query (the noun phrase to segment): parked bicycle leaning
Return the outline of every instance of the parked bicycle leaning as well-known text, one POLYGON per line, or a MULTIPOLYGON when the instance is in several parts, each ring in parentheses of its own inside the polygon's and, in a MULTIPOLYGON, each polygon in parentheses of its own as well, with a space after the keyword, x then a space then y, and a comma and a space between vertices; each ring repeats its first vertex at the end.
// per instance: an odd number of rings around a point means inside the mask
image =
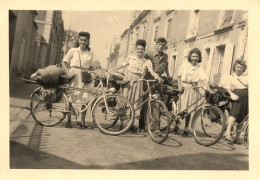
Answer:
MULTIPOLYGON (((144 57, 144 54, 146 45, 146 41, 139 38, 136 42, 135 48, 135 52, 134 54, 130 54, 122 64, 122 65, 116 67, 111 69, 110 71, 112 71, 120 69, 124 67, 126 67, 126 74, 124 79, 122 80, 129 82, 124 86, 123 91, 123 96, 128 97, 129 101, 133 103, 140 98, 141 99, 138 102, 134 104, 134 108, 138 107, 142 102, 143 99, 139 97, 143 96, 143 82, 138 80, 143 78, 146 73, 146 71, 149 71, 153 77, 161 82, 162 81, 164 81, 154 72, 152 62, 144 57)), ((135 126, 131 127, 131 130, 136 131, 137 131, 137 129, 135 126)))
MULTIPOLYGON (((71 48, 63 59, 62 64, 62 66, 65 70, 70 76, 75 75, 76 75, 75 79, 70 83, 70 86, 77 88, 89 88, 90 86, 89 82, 91 81, 91 76, 89 73, 89 78, 87 83, 82 82, 85 78, 82 75, 84 71, 87 71, 90 67, 93 61, 93 53, 90 49, 89 45, 90 35, 88 32, 80 32, 78 36, 78 40, 75 48, 71 48)), ((82 96, 82 92, 77 91, 73 91, 71 95, 71 97, 70 101, 74 102, 79 101, 81 101, 83 97, 84 98, 88 99, 89 95, 85 93, 82 96)), ((85 122, 85 119, 86 113, 82 113, 81 122, 80 128, 86 128, 88 127, 85 122)), ((70 117, 68 117, 68 121, 66 125, 66 127, 72 127, 70 117)), ((83 104, 82 109, 86 108, 83 104)))
MULTIPOLYGON (((230 141, 233 141, 230 134, 231 133, 231 129, 235 122, 239 123, 238 124, 242 122, 244 118, 248 115, 248 77, 244 73, 247 67, 245 61, 241 59, 237 59, 233 65, 233 69, 234 73, 230 75, 228 80, 226 84, 224 85, 230 95, 230 98, 233 100, 229 115, 227 127, 226 132, 226 139, 230 141)), ((241 133, 238 133, 236 138, 237 140, 240 136, 243 137, 243 132, 239 132, 241 133)), ((241 128, 243 127, 239 127, 237 128, 241 128)))

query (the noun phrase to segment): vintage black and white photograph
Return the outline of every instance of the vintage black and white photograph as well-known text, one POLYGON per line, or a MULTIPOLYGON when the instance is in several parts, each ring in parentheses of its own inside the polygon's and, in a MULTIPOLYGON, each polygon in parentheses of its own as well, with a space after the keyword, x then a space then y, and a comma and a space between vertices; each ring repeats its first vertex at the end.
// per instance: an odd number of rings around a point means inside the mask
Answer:
POLYGON ((28 9, 8 8, 6 12, 8 33, 6 38, 9 44, 8 55, 9 60, 8 99, 9 116, 4 120, 9 123, 8 138, 9 170, 197 170, 249 172, 252 145, 249 141, 249 110, 252 106, 248 99, 253 97, 249 84, 248 76, 252 66, 251 61, 249 39, 251 26, 249 18, 251 14, 248 7, 230 8, 208 8, 197 6, 188 9, 171 6, 158 6, 151 8, 132 8, 95 9, 55 8, 32 8, 28 9))
POLYGON ((247 61, 248 11, 244 10, 144 10, 122 11, 93 11, 25 10, 9 10, 10 87, 10 168, 71 169, 136 169, 225 170, 248 170, 248 152, 249 142, 247 61))

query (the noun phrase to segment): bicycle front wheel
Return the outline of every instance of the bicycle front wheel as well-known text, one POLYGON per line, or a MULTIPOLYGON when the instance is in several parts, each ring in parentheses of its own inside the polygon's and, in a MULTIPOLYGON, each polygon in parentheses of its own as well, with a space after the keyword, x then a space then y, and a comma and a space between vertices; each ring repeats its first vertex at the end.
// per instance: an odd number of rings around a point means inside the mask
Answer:
POLYGON ((92 113, 92 117, 95 124, 100 130, 102 132, 108 135, 117 135, 121 134, 125 132, 133 125, 134 121, 134 111, 133 107, 129 101, 129 100, 122 96, 117 94, 111 94, 109 95, 103 96, 97 100, 93 106, 92 113))
POLYGON ((225 131, 226 125, 226 118, 223 112, 218 107, 214 106, 205 106, 205 107, 198 110, 195 114, 192 120, 192 124, 191 126, 193 135, 197 143, 204 146, 209 146, 213 145, 219 141, 222 137, 225 131))
POLYGON ((30 105, 30 109, 33 119, 39 124, 43 126, 51 127, 56 125, 63 121, 66 115, 64 112, 68 107, 68 101, 65 95, 61 92, 58 93, 55 99, 49 101, 44 100, 41 95, 41 91, 35 91, 32 96, 31 99, 30 105))
POLYGON ((155 142, 160 144, 164 142, 167 138, 170 130, 170 114, 167 108, 164 103, 160 100, 150 101, 150 107, 148 107, 147 124, 148 131, 151 139, 155 142))

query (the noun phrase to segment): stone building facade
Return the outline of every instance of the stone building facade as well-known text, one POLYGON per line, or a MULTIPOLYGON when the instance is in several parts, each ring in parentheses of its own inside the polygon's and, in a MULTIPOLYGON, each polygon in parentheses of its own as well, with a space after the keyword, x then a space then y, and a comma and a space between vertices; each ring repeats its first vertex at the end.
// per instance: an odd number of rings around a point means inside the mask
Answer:
POLYGON ((61 60, 62 56, 62 45, 64 28, 61 11, 46 11, 24 10, 10 10, 9 13, 9 70, 10 80, 14 79, 18 77, 29 78, 31 74, 35 72, 38 68, 42 68, 54 64, 59 64, 61 60))
POLYGON ((155 43, 155 39, 158 37, 165 37, 168 42, 168 47, 166 51, 169 56, 169 71, 171 76, 175 79, 177 78, 178 69, 183 62, 187 61, 186 57, 189 50, 194 47, 198 47, 202 53, 202 61, 201 65, 205 70, 209 82, 213 84, 218 84, 224 80, 225 76, 232 73, 232 65, 236 59, 242 57, 248 62, 247 51, 248 20, 247 16, 248 12, 243 10, 157 10, 143 10, 134 20, 133 19, 129 29, 122 34, 121 39, 120 57, 125 57, 134 51, 134 44, 137 39, 144 39, 147 43, 146 51, 153 50, 155 43))
POLYGON ((28 11, 22 10, 10 10, 9 13, 9 72, 10 80, 11 80, 18 76, 18 77, 22 77, 26 78, 30 76, 31 72, 31 64, 33 60, 33 55, 35 44, 35 40, 38 27, 34 20, 34 19, 37 14, 37 12, 32 10, 28 11))

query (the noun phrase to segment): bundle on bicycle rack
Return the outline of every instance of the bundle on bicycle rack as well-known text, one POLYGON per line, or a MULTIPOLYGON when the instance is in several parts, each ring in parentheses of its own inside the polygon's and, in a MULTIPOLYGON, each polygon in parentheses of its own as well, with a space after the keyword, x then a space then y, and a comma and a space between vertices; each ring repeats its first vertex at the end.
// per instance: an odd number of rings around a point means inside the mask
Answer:
POLYGON ((58 101, 60 97, 58 97, 58 91, 59 91, 57 87, 67 82, 69 79, 67 74, 63 68, 57 65, 49 65, 51 66, 46 66, 48 67, 38 69, 35 73, 32 74, 30 78, 31 80, 35 80, 35 81, 42 86, 37 90, 40 92, 40 96, 43 101, 48 101, 52 102, 54 101, 58 101))
POLYGON ((210 85, 210 87, 214 92, 214 94, 212 94, 208 92, 206 92, 206 98, 208 103, 212 105, 222 106, 227 104, 228 103, 228 99, 226 99, 230 96, 229 95, 226 89, 223 88, 218 86, 210 85))

